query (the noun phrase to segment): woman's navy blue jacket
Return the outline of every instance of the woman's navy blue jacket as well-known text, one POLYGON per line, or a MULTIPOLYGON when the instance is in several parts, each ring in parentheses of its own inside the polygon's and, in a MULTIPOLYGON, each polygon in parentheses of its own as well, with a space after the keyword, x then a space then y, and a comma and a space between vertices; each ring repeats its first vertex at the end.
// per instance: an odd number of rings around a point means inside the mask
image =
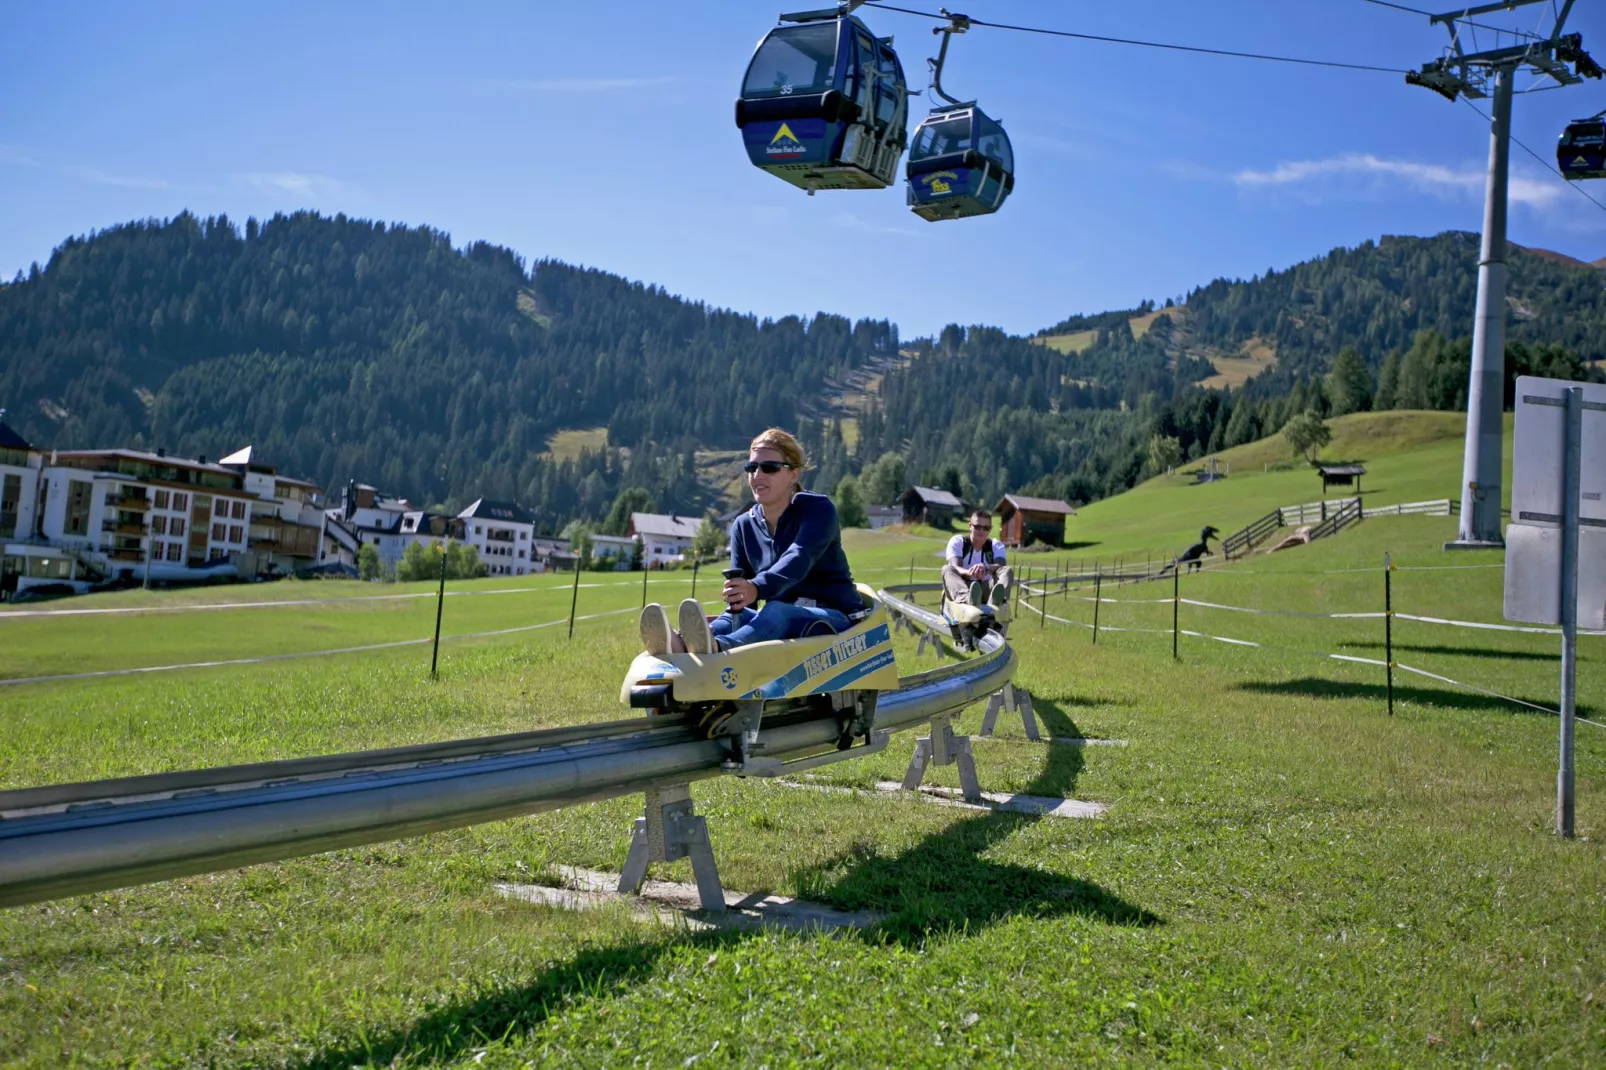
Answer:
POLYGON ((775 532, 770 532, 758 504, 732 522, 730 529, 730 567, 739 569, 753 582, 762 601, 796 602, 806 597, 820 606, 854 614, 865 607, 852 581, 848 563, 841 545, 837 511, 829 496, 799 490, 780 517, 775 532))

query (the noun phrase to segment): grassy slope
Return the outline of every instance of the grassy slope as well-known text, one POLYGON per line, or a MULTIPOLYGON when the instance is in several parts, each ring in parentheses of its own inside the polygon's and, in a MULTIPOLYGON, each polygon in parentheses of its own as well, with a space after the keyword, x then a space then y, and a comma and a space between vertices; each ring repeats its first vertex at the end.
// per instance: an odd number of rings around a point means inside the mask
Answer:
MULTIPOLYGON (((880 912, 886 921, 864 937, 688 934, 635 924, 619 913, 577 916, 502 900, 494 882, 539 880, 555 862, 618 868, 638 801, 626 799, 438 835, 0 913, 0 1064, 434 1065, 752 1065, 760 1062, 871 1065, 1195 1063, 1261 1065, 1598 1062, 1606 1051, 1602 830, 1606 822, 1606 733, 1579 728, 1579 842, 1550 835, 1555 721, 1476 694, 1401 675, 1396 717, 1383 714, 1380 672, 1303 652, 1378 656, 1381 622, 1258 617, 1184 607, 1183 628, 1271 644, 1261 651, 1187 638, 1174 664, 1168 634, 1104 632, 1025 620, 1014 629, 1021 674, 1051 732, 1128 739, 1126 748, 1043 748, 1014 739, 975 747, 984 786, 1107 801, 1112 812, 1097 823, 980 815, 903 798, 828 794, 729 779, 698 786, 728 888, 789 892, 880 912)), ((514 730, 617 716, 613 679, 598 666, 623 665, 635 647, 629 616, 581 623, 571 644, 558 629, 446 646, 438 683, 419 648, 342 658, 0 689, 0 783, 6 786, 514 730)), ((1323 545, 1182 579, 1185 597, 1239 605, 1327 611, 1378 609, 1384 551, 1404 565, 1491 564, 1496 554, 1442 555, 1453 519, 1409 517, 1370 520, 1323 545)), ((1541 703, 1555 696, 1553 638, 1459 631, 1400 621, 1397 660, 1541 703)), ((1394 574, 1397 609, 1497 621, 1500 570, 1405 571, 1394 574)), ((124 634, 203 617, 213 631, 250 626, 263 641, 336 616, 389 621, 383 602, 115 618, 124 634)), ((1241 490, 1230 511, 1253 512, 1264 484, 1303 473, 1269 473, 1199 488, 1156 483, 1085 511, 1075 523, 1117 545, 1130 513, 1176 506, 1201 491, 1241 490)), ((856 571, 886 583, 911 559, 935 565, 936 533, 855 532, 849 540, 856 571)), ((1166 629, 1169 583, 1107 590, 1100 625, 1166 629)), ((487 615, 545 618, 559 590, 448 602, 447 633, 487 615)), ((1381 474, 1414 497, 1449 464, 1431 442, 1381 474)), ((1599 718, 1606 690, 1606 640, 1584 640, 1578 683, 1585 711, 1599 718)), ((900 773, 907 739, 882 756, 833 768, 830 780, 853 786, 900 773)), ((627 586, 582 589, 581 612, 636 605, 640 593, 627 586)), ((82 666, 119 658, 115 629, 74 644, 82 666)), ((177 661, 208 629, 184 623, 160 653, 177 661)), ((1087 623, 1092 608, 1075 593, 1049 602, 1051 613, 1087 623)), ((690 578, 669 575, 654 594, 671 601, 690 578)), ((900 636, 903 671, 922 668, 900 636)), ((62 621, 3 623, 29 631, 62 621)))
MULTIPOLYGON (((538 879, 550 863, 620 866, 636 801, 627 799, 411 840, 0 913, 0 1062, 31 1066, 171 1063, 233 1065, 642 1065, 800 1063, 872 1065, 1218 1063, 1261 1065, 1594 1062, 1606 1048, 1602 830, 1606 825, 1606 735, 1580 737, 1580 842, 1561 843, 1548 833, 1555 723, 1441 688, 1402 686, 1397 716, 1383 715, 1376 670, 1188 640, 1174 665, 1167 636, 1107 632, 1095 648, 1082 628, 1019 626, 1020 675, 1052 732, 1126 738, 1127 748, 1053 749, 1007 741, 975 748, 986 786, 1109 801, 1106 820, 1067 822, 981 815, 901 798, 827 794, 730 779, 697 787, 729 888, 787 891, 884 914, 867 937, 690 935, 632 923, 618 913, 578 916, 503 901, 493 882, 538 879)), ((574 644, 553 633, 447 649, 441 681, 430 684, 416 652, 32 688, 0 694, 0 717, 26 729, 0 741, 6 783, 98 774, 112 752, 148 767, 509 730, 613 716, 619 708, 597 665, 622 665, 634 647, 627 618, 582 624, 574 644)), ((1363 567, 1389 548, 1405 563, 1441 563, 1448 518, 1375 519, 1338 538, 1326 558, 1264 557, 1247 570, 1187 578, 1188 593, 1225 601, 1370 607, 1378 574, 1300 575, 1308 567, 1363 567)), ((1450 675, 1481 666, 1482 678, 1539 698, 1554 672, 1545 637, 1450 638, 1483 654, 1409 654, 1450 675), (1488 648, 1529 655, 1495 668, 1488 648)), ((1489 619, 1498 603, 1498 571, 1398 574, 1396 590, 1407 603, 1489 619)), ((1291 635, 1282 621, 1199 613, 1183 626, 1368 653, 1375 620, 1291 635)), ((897 774, 907 740, 883 757, 837 767, 832 779, 847 786, 897 774)), ((1126 587, 1103 620, 1151 626, 1166 610, 1136 601, 1160 593, 1126 587)), ((1606 691, 1606 660, 1588 646, 1579 689, 1596 704, 1606 691)), ((1436 647, 1445 637, 1419 625, 1401 643, 1436 647)), ((1085 620, 1085 603, 1050 607, 1085 620)), ((900 637, 904 671, 919 667, 900 637)))

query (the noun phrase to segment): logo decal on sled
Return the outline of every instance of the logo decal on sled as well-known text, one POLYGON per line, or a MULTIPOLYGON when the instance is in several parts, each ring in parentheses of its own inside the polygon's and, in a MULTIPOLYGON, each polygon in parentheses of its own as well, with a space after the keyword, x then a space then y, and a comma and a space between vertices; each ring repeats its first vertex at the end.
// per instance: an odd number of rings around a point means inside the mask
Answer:
POLYGON ((738 674, 735 668, 731 666, 726 666, 721 673, 721 682, 726 689, 734 690, 736 686, 738 678, 738 674))

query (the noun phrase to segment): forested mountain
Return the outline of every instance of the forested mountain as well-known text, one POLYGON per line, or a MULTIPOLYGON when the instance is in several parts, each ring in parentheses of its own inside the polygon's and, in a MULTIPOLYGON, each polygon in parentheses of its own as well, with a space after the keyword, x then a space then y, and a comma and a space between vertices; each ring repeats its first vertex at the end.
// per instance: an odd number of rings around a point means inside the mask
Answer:
MULTIPOLYGON (((884 380, 882 413, 861 422, 862 454, 895 451, 921 476, 987 499, 1013 488, 1085 501, 1117 492, 1161 468, 1277 432, 1289 418, 1311 408, 1324 415, 1366 408, 1464 409, 1479 246, 1478 236, 1453 231, 1430 238, 1388 237, 1247 281, 1217 280, 1188 294, 1183 306, 1158 310, 1150 301, 1130 310, 1066 318, 1041 335, 1095 332, 1091 344, 1070 355, 986 328, 947 328, 936 343, 913 343, 918 358, 884 380), (1213 372, 1207 358, 1238 353, 1251 340, 1273 347, 1277 362, 1233 392, 1197 386, 1213 372), (1147 332, 1135 339, 1129 323, 1150 316, 1147 332), (1340 375, 1334 371, 1335 359, 1346 350, 1352 358, 1340 375)), ((1600 378, 1584 361, 1606 357, 1606 275, 1590 266, 1511 247, 1509 259, 1506 388, 1518 374, 1600 378)))
MULTIPOLYGON (((1232 353, 1252 337, 1272 345, 1278 358, 1273 379, 1286 390, 1295 378, 1324 375, 1333 356, 1347 345, 1355 348, 1375 373, 1389 352, 1407 349, 1419 330, 1432 330, 1450 339, 1469 334, 1476 296, 1479 235, 1448 231, 1431 238, 1388 237, 1350 249, 1336 249, 1323 257, 1247 281, 1217 280, 1188 294, 1186 322, 1190 346, 1232 353)), ((1587 359, 1606 356, 1606 299, 1601 272, 1554 256, 1539 255, 1513 245, 1508 253, 1507 339, 1530 346, 1557 344, 1587 359)))
MULTIPOLYGON (((440 231, 301 213, 238 226, 224 218, 138 222, 65 242, 45 266, 0 287, 0 404, 21 434, 44 448, 134 445, 212 456, 251 442, 283 470, 334 485, 357 478, 424 503, 462 504, 481 495, 522 501, 552 530, 573 518, 600 519, 622 490, 641 487, 657 508, 694 513, 716 496, 699 473, 697 450, 740 448, 759 427, 795 426, 820 460, 810 482, 822 491, 877 462, 982 499, 1013 489, 1087 500, 1120 491, 1153 470, 1277 431, 1293 414, 1375 408, 1460 408, 1464 403, 1478 240, 1469 234, 1383 239, 1245 282, 1218 280, 1191 293, 1183 304, 1069 317, 1047 333, 1090 332, 1072 355, 989 327, 948 326, 937 338, 901 342, 893 323, 821 315, 766 321, 670 296, 660 289, 550 260, 527 266, 511 251, 479 242, 458 250, 440 231), (1215 358, 1253 341, 1276 348, 1276 364, 1233 392, 1203 388, 1215 358), (562 461, 543 452, 555 431, 606 427, 608 446, 562 461)), ((1599 270, 1512 249, 1508 374, 1597 375, 1583 360, 1606 356, 1606 296, 1599 270)))
POLYGON ((330 483, 356 477, 425 502, 483 494, 566 511, 613 498, 623 461, 599 453, 564 466, 540 458, 549 434, 564 427, 606 426, 610 445, 631 447, 635 478, 652 484, 680 509, 699 505, 686 454, 693 445, 741 446, 755 427, 795 424, 805 405, 818 403, 820 384, 898 349, 893 325, 822 315, 769 322, 693 303, 604 273, 541 260, 528 273, 514 253, 479 242, 458 251, 440 231, 300 213, 238 227, 225 218, 133 223, 64 243, 45 267, 0 288, 0 402, 21 434, 41 446, 159 445, 189 455, 214 455, 250 441, 285 469, 330 483))

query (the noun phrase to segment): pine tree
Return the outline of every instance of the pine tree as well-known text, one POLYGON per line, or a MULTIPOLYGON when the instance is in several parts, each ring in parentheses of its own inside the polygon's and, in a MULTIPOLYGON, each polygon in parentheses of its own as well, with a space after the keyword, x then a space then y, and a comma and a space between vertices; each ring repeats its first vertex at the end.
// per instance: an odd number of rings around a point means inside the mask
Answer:
POLYGON ((868 519, 857 478, 850 475, 838 480, 834 497, 837 510, 839 523, 842 528, 860 528, 868 526, 868 519))
POLYGON ((1397 387, 1401 356, 1397 350, 1391 350, 1383 362, 1379 375, 1377 389, 1373 403, 1374 410, 1383 411, 1396 408, 1397 387))
POLYGON ((1371 406, 1372 386, 1365 362, 1353 347, 1345 346, 1337 355, 1327 378, 1327 393, 1332 405, 1331 414, 1337 416, 1364 411, 1371 406))

